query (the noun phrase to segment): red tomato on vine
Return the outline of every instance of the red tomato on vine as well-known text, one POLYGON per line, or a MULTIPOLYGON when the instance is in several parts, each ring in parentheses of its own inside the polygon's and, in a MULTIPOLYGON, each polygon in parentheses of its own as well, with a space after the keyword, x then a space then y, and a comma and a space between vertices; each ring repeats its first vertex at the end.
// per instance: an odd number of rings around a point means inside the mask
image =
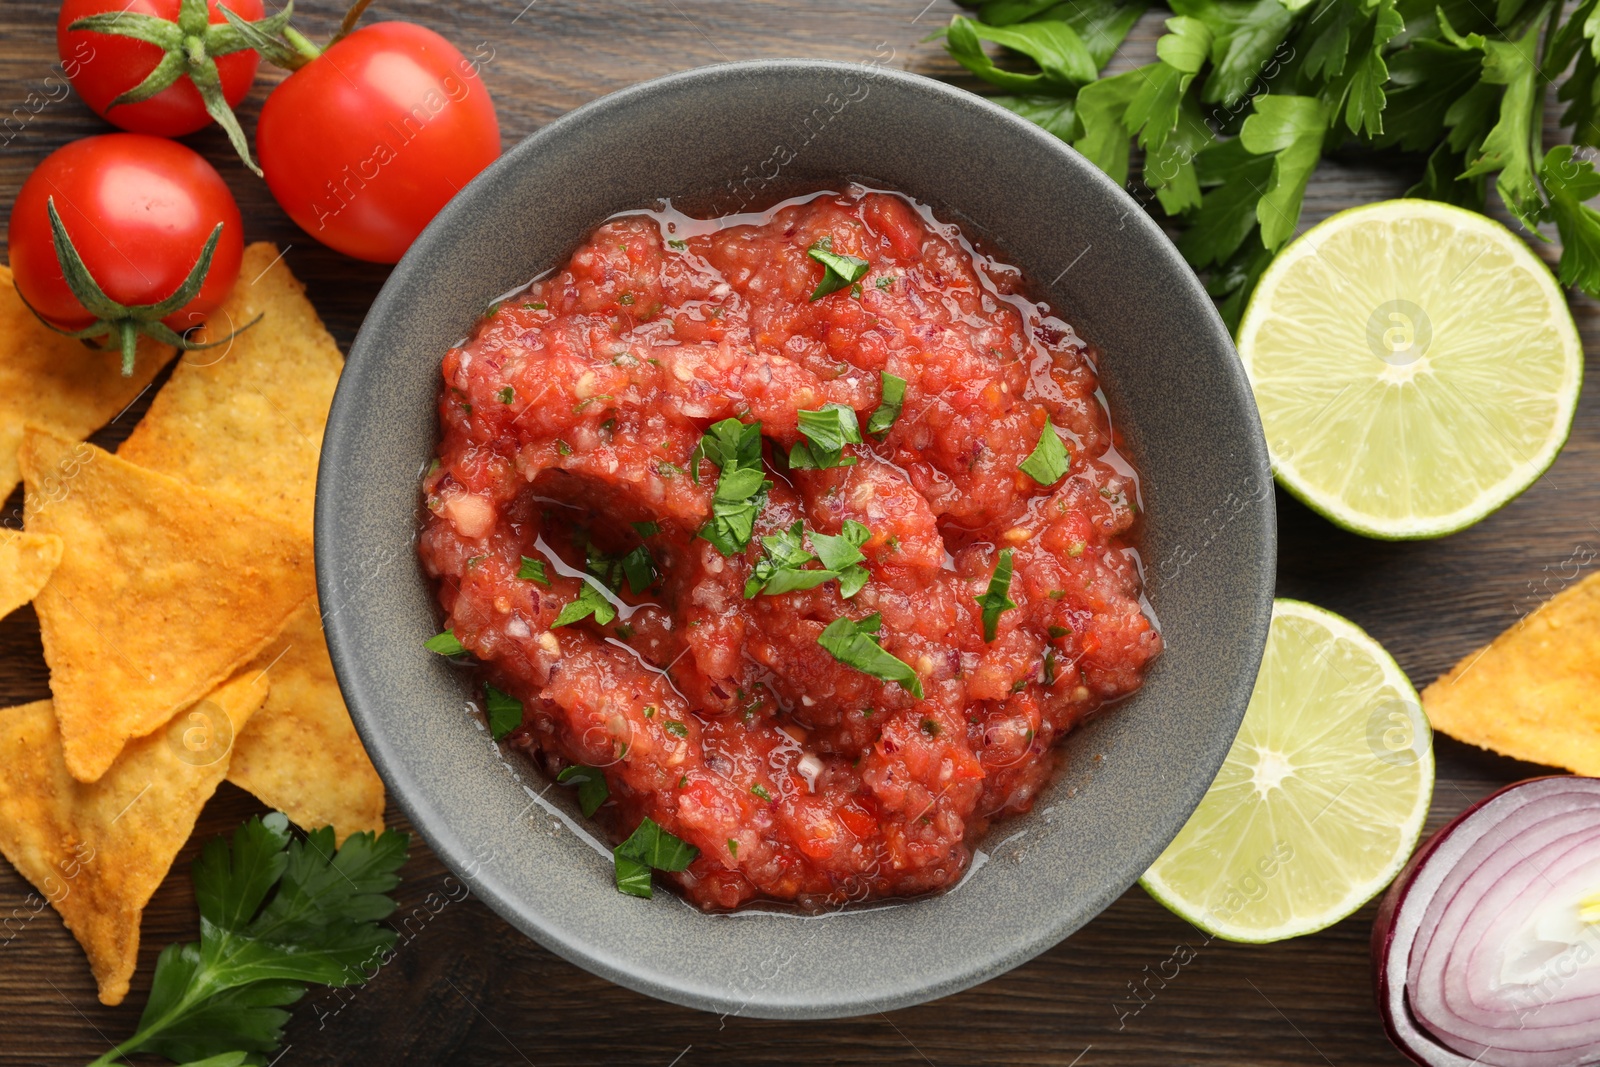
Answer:
POLYGON ((19 294, 41 319, 62 332, 120 348, 124 373, 130 373, 139 334, 184 348, 195 348, 181 334, 204 321, 223 302, 238 276, 243 248, 241 216, 234 198, 214 168, 193 151, 173 141, 142 134, 118 133, 86 138, 67 145, 48 156, 25 182, 12 209, 8 235, 10 262, 19 294))
MULTIPOLYGON (((394 263, 448 200, 500 154, 500 134, 494 107, 478 71, 485 57, 469 60, 438 33, 408 22, 382 22, 340 35, 317 58, 268 57, 299 68, 274 90, 262 108, 257 131, 257 147, 267 182, 276 200, 304 230, 319 241, 358 259, 394 263)), ((365 4, 359 2, 346 19, 346 31, 365 4)))
POLYGON ((214 120, 224 128, 243 160, 254 169, 246 139, 231 109, 250 91, 260 63, 256 33, 271 38, 287 29, 289 9, 265 19, 261 0, 64 0, 57 22, 58 53, 74 87, 95 112, 122 129, 172 138, 196 131, 214 120))

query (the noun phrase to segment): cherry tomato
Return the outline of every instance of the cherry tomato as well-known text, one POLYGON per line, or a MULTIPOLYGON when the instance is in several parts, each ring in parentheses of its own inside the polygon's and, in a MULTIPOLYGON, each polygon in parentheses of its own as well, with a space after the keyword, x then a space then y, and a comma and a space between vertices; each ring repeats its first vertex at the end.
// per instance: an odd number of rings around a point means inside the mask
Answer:
POLYGON ((198 261, 205 243, 219 222, 223 228, 207 274, 197 297, 161 321, 179 333, 201 323, 227 296, 239 273, 243 247, 241 215, 234 198, 214 168, 195 152, 173 141, 142 134, 114 133, 74 141, 48 156, 24 183, 11 212, 8 235, 10 262, 20 294, 44 318, 66 331, 86 328, 96 321, 68 286, 55 251, 46 205, 51 198, 70 238, 93 279, 108 297, 128 307, 155 304, 175 294, 198 261))
POLYGON ((500 134, 494 108, 474 62, 433 31, 409 22, 382 22, 356 30, 284 80, 265 101, 257 126, 256 151, 272 194, 299 226, 322 243, 353 257, 378 262, 395 263, 442 206, 500 153, 500 134))
MULTIPOLYGON (((163 50, 154 44, 119 34, 67 30, 72 21, 96 14, 122 12, 176 21, 182 0, 64 0, 57 25, 58 54, 72 84, 91 109, 111 123, 126 130, 168 137, 184 136, 213 122, 194 84, 186 75, 148 100, 107 109, 113 99, 142 82, 163 58, 163 50)), ((261 57, 251 49, 215 57, 224 98, 232 108, 250 91, 261 57)), ((262 0, 225 0, 226 6, 245 21, 260 20, 264 12, 262 0)), ((209 23, 225 23, 218 0, 208 0, 209 23)))

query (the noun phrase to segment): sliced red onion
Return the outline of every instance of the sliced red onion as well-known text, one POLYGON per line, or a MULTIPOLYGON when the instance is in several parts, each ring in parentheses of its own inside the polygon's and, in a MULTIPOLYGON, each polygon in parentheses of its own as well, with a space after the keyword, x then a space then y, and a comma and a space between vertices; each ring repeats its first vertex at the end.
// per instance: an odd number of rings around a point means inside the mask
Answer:
POLYGON ((1512 785, 1468 809, 1420 848, 1381 902, 1373 938, 1376 991, 1387 1032, 1399 1049, 1423 1067, 1589 1067, 1600 1064, 1600 922, 1595 922, 1600 884, 1600 779, 1562 776, 1536 779, 1512 785))

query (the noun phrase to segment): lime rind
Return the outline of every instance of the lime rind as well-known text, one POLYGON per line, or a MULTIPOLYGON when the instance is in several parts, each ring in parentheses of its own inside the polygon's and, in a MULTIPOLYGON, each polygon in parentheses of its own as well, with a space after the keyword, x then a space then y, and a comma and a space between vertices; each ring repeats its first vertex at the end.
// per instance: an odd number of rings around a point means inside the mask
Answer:
POLYGON ((1261 944, 1316 932, 1348 916, 1382 890, 1400 870, 1418 841, 1431 800, 1434 772, 1431 738, 1414 689, 1399 666, 1372 638, 1346 619, 1301 601, 1276 600, 1267 649, 1250 706, 1227 760, 1193 816, 1140 882, 1153 898, 1203 931, 1226 940, 1261 944), (1408 723, 1414 732, 1394 738, 1391 731, 1408 723))
POLYGON ((1443 536, 1476 523, 1514 499, 1548 470, 1570 434, 1583 374, 1583 348, 1560 288, 1546 266, 1512 232, 1478 214, 1431 201, 1397 200, 1354 208, 1326 219, 1287 247, 1264 273, 1239 328, 1239 351, 1257 398, 1278 482, 1290 493, 1340 527, 1374 538, 1404 540, 1443 536), (1408 295, 1426 294, 1432 362, 1366 359, 1381 310, 1408 295), (1275 303, 1293 303, 1295 314, 1286 316, 1275 303), (1354 350, 1362 359, 1327 358, 1354 350))

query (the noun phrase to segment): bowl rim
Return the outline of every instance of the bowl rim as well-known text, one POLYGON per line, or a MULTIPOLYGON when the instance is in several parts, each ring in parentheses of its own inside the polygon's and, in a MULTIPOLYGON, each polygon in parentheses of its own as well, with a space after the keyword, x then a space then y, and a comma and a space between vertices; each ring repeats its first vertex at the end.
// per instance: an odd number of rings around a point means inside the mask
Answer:
MULTIPOLYGON (((327 642, 339 684, 366 750, 398 807, 442 862, 478 897, 519 932, 571 963, 623 987, 681 1006, 725 1014, 792 1019, 835 1018, 901 1008, 962 991, 1003 973, 1053 947, 1095 917, 1136 883, 1140 874, 1113 883, 1013 944, 968 955, 965 965, 884 983, 867 997, 855 991, 836 997, 831 988, 773 996, 761 990, 744 997, 730 997, 725 989, 695 983, 667 970, 647 971, 528 913, 506 884, 488 876, 423 784, 404 769, 396 753, 400 742, 363 709, 380 699, 350 662, 349 613, 324 613, 327 642)), ((471 212, 472 191, 539 151, 544 143, 613 109, 630 107, 644 97, 681 86, 726 80, 731 88, 741 77, 786 70, 841 74, 869 72, 869 64, 823 59, 785 58, 712 63, 645 80, 588 101, 534 131, 495 160, 444 206, 397 264, 370 307, 350 348, 329 415, 318 469, 314 548, 319 594, 325 602, 337 599, 333 574, 346 549, 335 534, 337 522, 327 488, 351 449, 336 427, 358 418, 357 382, 381 359, 372 339, 401 297, 396 280, 427 258, 431 240, 471 212)), ((1132 224, 1160 238, 1159 252, 1177 267, 1174 280, 1207 312, 1230 353, 1233 340, 1196 275, 1153 220, 1121 186, 1053 134, 974 93, 921 74, 873 64, 869 74, 977 111, 1076 160, 1087 180, 1123 199, 1132 224)), ((1212 768, 1203 781, 1197 776, 1183 803, 1165 813, 1141 850, 1140 873, 1167 846, 1200 802, 1230 748, 1247 705, 1247 692, 1231 729, 1211 737, 1206 751, 1194 752, 1195 762, 1212 768)), ((1277 536, 1273 495, 1266 493, 1259 542, 1260 588, 1242 594, 1254 602, 1247 657, 1258 664, 1265 645, 1275 584, 1277 536)), ((1271 486, 1266 442, 1252 401, 1248 460, 1271 486)), ((1247 401, 1252 392, 1238 359, 1218 370, 1247 401)))

